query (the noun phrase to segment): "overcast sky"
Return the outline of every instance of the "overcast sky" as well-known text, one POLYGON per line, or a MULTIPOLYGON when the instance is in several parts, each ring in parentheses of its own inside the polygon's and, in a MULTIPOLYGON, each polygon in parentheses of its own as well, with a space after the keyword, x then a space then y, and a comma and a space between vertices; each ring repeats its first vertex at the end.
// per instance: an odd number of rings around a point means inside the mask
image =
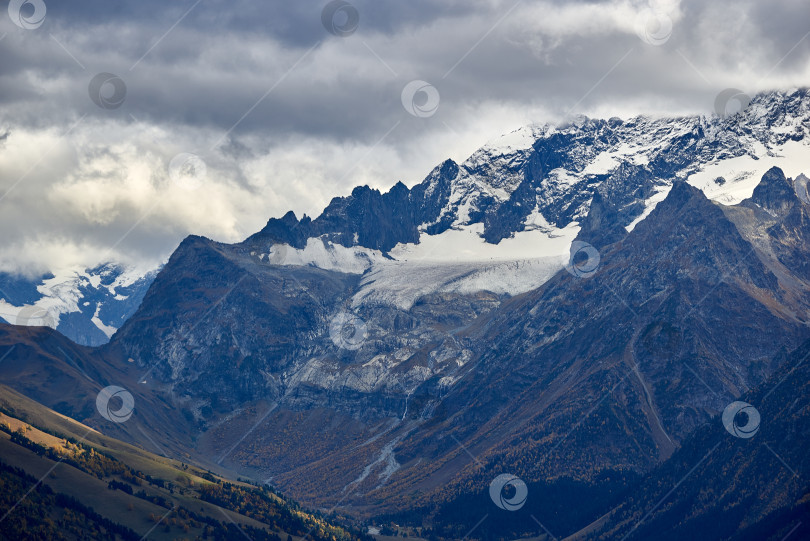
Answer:
POLYGON ((806 0, 630 1, 354 0, 350 2, 214 0, 3 0, 0 19, 0 269, 34 271, 113 260, 151 266, 166 258, 186 234, 194 233, 229 242, 239 241, 288 210, 317 216, 330 199, 364 183, 385 191, 399 179, 411 187, 446 157, 461 161, 490 139, 528 123, 555 122, 577 113, 600 117, 646 114, 710 114, 717 93, 732 86, 752 95, 760 90, 810 85, 810 28, 806 0))

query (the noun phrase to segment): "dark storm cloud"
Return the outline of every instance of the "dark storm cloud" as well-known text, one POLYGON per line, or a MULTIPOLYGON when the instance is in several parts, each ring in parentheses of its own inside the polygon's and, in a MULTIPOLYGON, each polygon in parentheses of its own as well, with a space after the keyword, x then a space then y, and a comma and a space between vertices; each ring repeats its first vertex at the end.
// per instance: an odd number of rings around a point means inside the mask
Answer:
MULTIPOLYGON (((398 93, 411 79, 423 79, 435 85, 442 95, 441 120, 454 126, 460 110, 469 115, 469 106, 489 99, 518 105, 540 99, 559 113, 643 94, 660 94, 666 101, 696 105, 695 73, 681 57, 686 50, 698 71, 713 72, 717 61, 731 66, 755 57, 746 48, 787 52, 807 30, 802 25, 801 2, 788 1, 765 8, 755 3, 714 4, 714 11, 701 2, 683 3, 670 39, 663 47, 651 47, 617 26, 617 20, 599 22, 608 3, 547 3, 541 9, 527 2, 503 21, 499 20, 515 5, 510 2, 355 2, 361 20, 357 33, 347 38, 332 37, 320 23, 321 2, 253 2, 243 1, 125 2, 50 2, 44 32, 11 31, 4 46, 4 63, 0 78, 0 103, 20 105, 11 114, 26 114, 26 108, 36 108, 38 115, 27 114, 28 121, 51 122, 60 115, 98 114, 87 99, 87 83, 94 73, 105 70, 120 76, 127 83, 127 101, 120 113, 157 123, 198 125, 228 130, 272 87, 284 79, 240 124, 233 135, 265 131, 270 136, 297 132, 340 140, 351 138, 365 142, 403 117, 398 93), (703 35, 707 21, 718 29, 743 14, 750 41, 721 50, 703 35), (590 88, 627 54, 613 75, 583 99, 590 88), (572 14, 550 26, 542 20, 564 10, 572 14), (719 20, 710 13, 727 9, 728 20, 719 20)), ((806 61, 810 40, 806 40, 780 67, 787 70, 806 61)), ((699 91, 706 104, 724 83, 712 81, 699 91)), ((410 137, 416 134, 405 129, 397 133, 410 137)))
MULTIPOLYGON (((311 1, 295 2, 286 1, 224 0, 203 0, 197 5, 196 0, 171 1, 159 0, 141 0, 134 2, 99 0, 83 0, 79 2, 64 1, 47 3, 49 18, 56 18, 71 28, 96 27, 112 23, 141 24, 159 31, 172 24, 187 12, 185 19, 187 26, 213 33, 232 31, 258 34, 278 40, 292 46, 305 46, 325 37, 320 14, 326 2, 311 1)), ((439 18, 451 18, 476 12, 485 2, 449 0, 444 1, 412 0, 407 2, 393 1, 360 0, 351 3, 360 11, 362 30, 368 34, 375 33, 394 34, 408 27, 424 25, 439 18)))

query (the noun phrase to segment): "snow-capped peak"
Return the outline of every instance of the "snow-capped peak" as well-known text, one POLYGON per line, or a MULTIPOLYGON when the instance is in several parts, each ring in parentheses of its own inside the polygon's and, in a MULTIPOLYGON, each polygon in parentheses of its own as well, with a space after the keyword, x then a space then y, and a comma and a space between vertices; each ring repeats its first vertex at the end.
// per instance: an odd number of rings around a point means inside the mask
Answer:
MULTIPOLYGON (((666 196, 675 180, 685 180, 719 203, 732 204, 749 197, 762 175, 772 166, 780 166, 790 178, 810 169, 810 93, 805 89, 756 95, 748 108, 733 116, 704 116, 611 118, 606 120, 577 117, 561 125, 531 124, 492 140, 459 165, 449 161, 435 168, 424 182, 409 192, 403 187, 374 199, 374 213, 380 213, 379 222, 368 223, 368 214, 354 208, 355 217, 348 221, 339 213, 355 204, 347 200, 334 207, 335 216, 326 216, 316 237, 336 240, 335 245, 306 243, 288 253, 287 264, 306 264, 373 274, 376 291, 396 265, 456 265, 459 275, 479 272, 481 266, 498 266, 501 262, 564 257, 590 207, 595 192, 616 209, 620 226, 632 231, 666 196), (372 254, 364 247, 364 236, 389 247, 372 254), (337 233, 323 229, 336 223, 351 229, 337 233), (418 220, 411 226, 403 221, 408 218, 418 220), (343 247, 353 254, 342 254, 343 247)), ((514 294, 538 284, 532 279, 503 279, 503 273, 497 280, 476 282, 475 287, 514 294), (502 287, 505 282, 521 285, 502 287)))
POLYGON ((90 268, 69 268, 57 269, 40 278, 29 280, 0 272, 0 317, 7 322, 19 325, 48 326, 58 330, 77 343, 84 345, 98 345, 106 342, 110 337, 137 308, 157 272, 155 269, 145 270, 135 267, 109 263, 90 268))

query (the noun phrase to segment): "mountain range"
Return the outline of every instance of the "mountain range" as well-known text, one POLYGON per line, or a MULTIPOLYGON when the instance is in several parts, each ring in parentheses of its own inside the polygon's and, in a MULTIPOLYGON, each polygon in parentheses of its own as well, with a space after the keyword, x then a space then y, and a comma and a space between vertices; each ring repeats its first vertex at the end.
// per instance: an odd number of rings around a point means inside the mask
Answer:
MULTIPOLYGON (((195 235, 185 238, 158 273, 125 284, 137 309, 118 311, 111 339, 70 340, 45 329, 0 326, 1 381, 32 399, 114 437, 230 476, 241 475, 268 484, 310 506, 369 524, 403 527, 426 538, 658 538, 701 534, 712 524, 712 539, 782 538, 806 513, 804 401, 810 296, 810 201, 804 172, 810 171, 810 90, 799 89, 757 94, 743 112, 727 117, 573 119, 564 125, 530 125, 491 142, 460 164, 447 159, 411 189, 399 182, 385 193, 363 186, 333 200, 316 219, 287 213, 240 243, 226 244, 195 235), (133 394, 136 414, 124 424, 99 419, 93 397, 106 385, 119 385, 133 394), (750 441, 736 438, 721 423, 723 411, 735 400, 755 404, 764 426, 750 441), (501 474, 519 479, 529 494, 516 511, 488 493, 501 474), (725 464, 757 480, 758 492, 731 474, 725 464)), ((35 304, 33 294, 6 302, 35 304)))

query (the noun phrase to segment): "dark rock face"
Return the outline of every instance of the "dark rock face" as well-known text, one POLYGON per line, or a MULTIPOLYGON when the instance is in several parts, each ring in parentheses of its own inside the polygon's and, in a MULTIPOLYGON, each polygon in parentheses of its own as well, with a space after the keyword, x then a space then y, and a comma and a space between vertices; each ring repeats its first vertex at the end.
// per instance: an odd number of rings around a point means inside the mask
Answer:
MULTIPOLYGON (((769 236, 773 238, 772 249, 779 262, 794 272, 804 280, 810 279, 810 245, 806 243, 807 236, 810 232, 810 202, 800 200, 793 191, 787 192, 782 185, 778 183, 778 191, 782 199, 776 199, 772 205, 779 218, 769 229, 769 236)), ((785 177, 778 169, 772 176, 780 179, 785 177)), ((791 185, 791 180, 786 178, 786 184, 791 185)))
POLYGON ((149 373, 152 380, 171 382, 174 393, 196 397, 203 408, 226 407, 259 397, 277 399, 284 393, 280 377, 298 357, 307 355, 307 340, 322 324, 328 307, 336 306, 357 280, 356 276, 333 273, 314 268, 300 268, 290 273, 286 268, 259 264, 241 249, 219 244, 202 237, 188 237, 178 248, 155 280, 140 309, 115 336, 110 347, 121 347, 149 373))
POLYGON ((37 290, 37 285, 46 279, 53 278, 53 274, 47 274, 33 280, 24 277, 6 273, 0 273, 0 294, 3 300, 15 305, 33 304, 42 296, 37 290))
MULTIPOLYGON (((335 197, 320 216, 313 221, 306 217, 299 221, 291 211, 281 219, 271 219, 262 231, 248 238, 244 244, 248 246, 270 243, 285 243, 298 248, 303 248, 308 238, 321 237, 341 246, 362 246, 387 252, 399 243, 415 243, 419 241, 418 227, 422 224, 435 222, 446 205, 452 183, 458 174, 458 165, 450 159, 439 166, 420 184, 409 190, 403 183, 398 183, 384 194, 365 186, 355 188, 349 197, 335 197)), ((435 226, 430 232, 435 234, 445 230, 435 226)))
POLYGON ((748 205, 754 204, 775 215, 784 215, 797 201, 796 195, 791 180, 786 178, 782 170, 777 167, 773 167, 765 173, 761 181, 754 190, 752 197, 744 201, 748 205))
POLYGON ((593 196, 587 216, 582 221, 580 231, 576 239, 587 242, 598 249, 619 241, 627 235, 625 228, 621 226, 622 220, 619 215, 618 209, 611 203, 597 190, 593 196))

